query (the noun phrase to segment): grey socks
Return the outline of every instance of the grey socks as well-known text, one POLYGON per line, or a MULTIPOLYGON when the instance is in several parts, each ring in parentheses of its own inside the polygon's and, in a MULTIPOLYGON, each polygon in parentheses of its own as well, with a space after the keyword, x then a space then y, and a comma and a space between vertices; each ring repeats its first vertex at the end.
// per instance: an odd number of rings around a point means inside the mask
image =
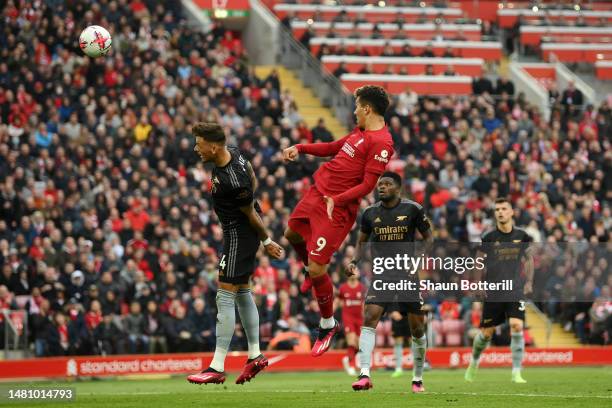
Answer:
POLYGON ((213 359, 211 363, 210 367, 217 371, 224 372, 224 361, 228 351, 233 335, 235 327, 235 302, 236 294, 232 292, 221 289, 219 289, 216 297, 217 311, 216 330, 216 345, 213 359))
POLYGON ((412 343, 411 348, 413 356, 413 381, 421 381, 422 377, 425 359, 427 344, 426 336, 424 335, 419 338, 412 337, 412 343))
POLYGON ((489 340, 485 339, 484 335, 480 331, 475 338, 473 344, 472 361, 477 365, 479 361, 480 357, 482 353, 490 343, 490 338, 489 340))
POLYGON ((512 361, 513 371, 520 371, 522 364, 525 346, 524 336, 522 330, 521 332, 511 333, 511 342, 510 346, 512 355, 512 361))
POLYGON ((236 296, 236 303, 242 324, 247 337, 248 345, 249 359, 253 359, 260 355, 259 332, 260 328, 259 323, 259 314, 250 289, 240 289, 236 296))
POLYGON ((359 341, 359 359, 361 370, 360 375, 370 376, 371 358, 373 350, 375 346, 376 336, 376 331, 374 328, 366 327, 365 326, 361 328, 361 333, 359 341))

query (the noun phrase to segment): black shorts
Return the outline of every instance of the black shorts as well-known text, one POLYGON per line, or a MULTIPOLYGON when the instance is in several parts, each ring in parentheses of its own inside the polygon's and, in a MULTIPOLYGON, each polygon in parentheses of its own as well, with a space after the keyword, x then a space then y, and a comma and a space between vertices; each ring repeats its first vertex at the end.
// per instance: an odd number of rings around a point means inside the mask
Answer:
POLYGON ((410 337, 411 335, 410 326, 407 318, 404 314, 402 319, 398 321, 392 319, 392 324, 391 329, 393 337, 410 337))
POLYGON ((379 302, 374 299, 370 300, 366 299, 365 304, 366 306, 370 304, 379 306, 383 308, 385 313, 390 313, 394 311, 399 311, 401 315, 405 317, 409 314, 423 315, 427 313, 422 309, 424 305, 423 300, 411 302, 379 302))
POLYGON ((482 316, 480 326, 483 327, 494 327, 504 323, 508 318, 516 318, 525 321, 525 301, 518 301, 516 302, 484 302, 482 316))
POLYGON ((249 231, 241 232, 238 230, 224 231, 224 247, 219 264, 218 270, 219 274, 219 282, 233 284, 247 284, 255 269, 256 255, 259 248, 260 242, 257 236, 249 231))

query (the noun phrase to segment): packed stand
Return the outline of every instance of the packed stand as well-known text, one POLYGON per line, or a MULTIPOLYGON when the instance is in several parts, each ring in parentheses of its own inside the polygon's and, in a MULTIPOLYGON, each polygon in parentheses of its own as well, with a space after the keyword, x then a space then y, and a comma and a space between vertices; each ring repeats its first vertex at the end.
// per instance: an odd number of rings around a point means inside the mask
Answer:
MULTIPOLYGON (((156 2, 145 3, 103 2, 86 12, 84 0, 65 10, 14 8, 10 1, 3 11, 6 32, 1 36, 0 99, 0 308, 27 311, 30 339, 37 356, 76 354, 213 350, 214 344, 216 269, 223 236, 209 198, 210 171, 197 161, 188 125, 199 120, 218 120, 250 159, 260 181, 258 196, 266 225, 285 248, 290 246, 281 236, 291 210, 307 187, 319 161, 306 156, 297 163, 282 164, 280 149, 297 142, 330 141, 333 137, 322 122, 312 130, 306 127, 289 92, 282 90, 276 73, 260 81, 248 67, 241 43, 221 27, 203 35, 185 24, 179 12, 156 2), (95 20, 114 33, 114 49, 111 56, 94 61, 81 56, 74 40, 80 28, 95 20), (37 50, 35 59, 25 58, 27 50, 37 50)), ((491 223, 490 205, 498 195, 510 195, 516 204, 519 225, 526 226, 537 240, 608 242, 610 227, 610 111, 606 104, 587 112, 591 123, 570 115, 545 123, 521 96, 492 99, 487 91, 466 99, 420 99, 410 92, 397 96, 387 117, 398 155, 390 165, 404 176, 407 194, 427 207, 439 240, 476 240, 491 223)), ((272 261, 261 255, 254 276, 254 291, 262 319, 262 343, 272 349, 307 350, 318 321, 317 302, 298 293, 302 266, 291 252, 286 260, 272 261)), ((603 280, 587 276, 595 304, 570 312, 561 305, 551 312, 590 335, 595 327, 609 333, 609 306, 598 299, 612 284, 603 280)), ((478 319, 467 298, 454 300, 431 297, 427 300, 435 320, 463 319, 465 337, 478 319)), ((332 278, 337 285, 343 280, 356 230, 331 265, 332 278)), ((246 339, 238 324, 232 348, 246 350, 246 339)), ((389 344, 385 323, 378 344, 389 344)), ((371 195, 362 207, 375 201, 371 195)))
MULTIPOLYGON (((105 1, 92 5, 88 2, 4 2, 0 55, 0 266, 0 309, 28 312, 28 327, 23 327, 23 314, 10 312, 7 316, 22 335, 28 332, 37 356, 49 355, 165 351, 213 350, 217 256, 222 244, 222 232, 212 208, 209 194, 210 174, 193 151, 190 124, 209 119, 224 123, 233 144, 238 142, 253 161, 262 182, 261 197, 267 223, 277 237, 282 236, 282 221, 274 215, 293 205, 298 186, 282 182, 290 171, 278 165, 279 144, 296 143, 306 131, 290 92, 281 90, 276 72, 262 81, 254 76, 241 42, 220 25, 204 34, 187 25, 177 2, 105 1), (113 35, 113 50, 108 57, 92 60, 83 56, 76 40, 81 29, 95 22, 108 28, 113 35)), ((297 181, 317 169, 315 161, 294 166, 290 172, 297 181)), ((0 315, 0 344, 4 345, 5 315, 0 315)), ((274 302, 268 300, 262 312, 274 315, 274 302)), ((235 348, 246 347, 244 335, 237 334, 235 348)), ((289 271, 287 260, 279 267, 289 271)), ((324 132, 318 136, 330 140, 324 132)))

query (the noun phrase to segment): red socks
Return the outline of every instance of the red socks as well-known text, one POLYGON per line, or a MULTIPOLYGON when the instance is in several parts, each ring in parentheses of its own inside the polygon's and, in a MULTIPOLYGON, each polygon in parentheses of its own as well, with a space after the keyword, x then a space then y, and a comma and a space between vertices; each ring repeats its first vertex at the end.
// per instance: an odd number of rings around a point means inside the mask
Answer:
POLYGON ((312 279, 313 286, 315 290, 316 297, 319 307, 322 318, 331 318, 333 315, 333 290, 334 292, 333 284, 329 275, 327 273, 312 279))
POLYGON ((307 249, 306 242, 302 242, 300 243, 293 243, 291 244, 300 259, 303 263, 303 264, 307 266, 308 264, 308 253, 307 249))
POLYGON ((357 351, 356 347, 352 346, 348 346, 347 353, 349 361, 349 365, 352 367, 354 367, 355 363, 355 358, 357 351))

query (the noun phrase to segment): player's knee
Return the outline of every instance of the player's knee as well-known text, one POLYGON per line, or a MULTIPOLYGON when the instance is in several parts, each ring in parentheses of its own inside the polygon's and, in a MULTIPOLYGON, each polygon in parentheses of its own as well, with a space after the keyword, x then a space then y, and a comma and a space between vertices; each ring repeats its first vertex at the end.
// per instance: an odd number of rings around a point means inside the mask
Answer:
POLYGON ((366 310, 364 316, 364 326, 367 327, 375 329, 380 319, 381 315, 378 311, 366 310))
POLYGON ((376 319, 370 316, 369 318, 364 318, 364 327, 369 327, 367 328, 375 329, 378 323, 378 319, 376 319))
POLYGON ((510 326, 511 332, 516 333, 522 332, 523 330, 523 326, 522 322, 514 322, 516 323, 511 323, 510 326))
POLYGON ((412 337, 417 338, 422 338, 425 334, 425 332, 424 327, 411 327, 411 331, 412 337))
POLYGON ((493 334, 494 328, 490 328, 492 329, 483 329, 481 332, 482 335, 485 341, 487 341, 491 340, 493 334))

